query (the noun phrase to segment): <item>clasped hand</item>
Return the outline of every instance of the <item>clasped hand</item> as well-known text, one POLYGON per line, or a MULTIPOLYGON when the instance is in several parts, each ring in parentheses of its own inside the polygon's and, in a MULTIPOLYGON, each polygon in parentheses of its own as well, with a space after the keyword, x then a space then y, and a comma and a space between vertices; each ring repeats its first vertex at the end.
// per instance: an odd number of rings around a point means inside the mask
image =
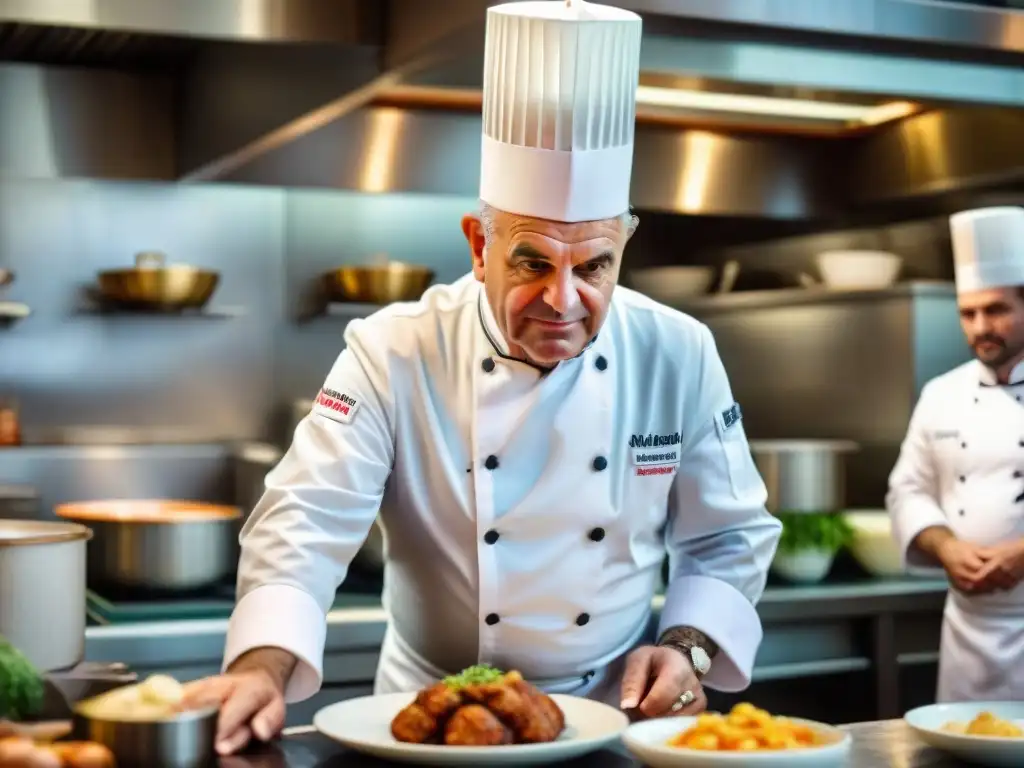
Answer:
POLYGON ((962 592, 970 594, 981 594, 999 590, 1010 590, 1017 586, 1024 577, 1024 543, 1017 541, 991 547, 985 547, 967 542, 951 539, 943 544, 938 553, 941 562, 954 587, 962 592))

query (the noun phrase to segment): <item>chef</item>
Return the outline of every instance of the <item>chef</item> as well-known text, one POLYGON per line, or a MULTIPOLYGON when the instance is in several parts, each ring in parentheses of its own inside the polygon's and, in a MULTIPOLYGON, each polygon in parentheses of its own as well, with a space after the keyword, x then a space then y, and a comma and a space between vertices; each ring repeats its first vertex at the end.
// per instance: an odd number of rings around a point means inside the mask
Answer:
POLYGON ((891 478, 887 502, 897 538, 910 565, 942 565, 952 582, 944 612, 938 688, 938 701, 1024 700, 1024 537, 1024 253, 1024 208, 998 207, 957 213, 950 219, 961 325, 976 359, 930 381, 922 391, 891 478))
POLYGON ((598 698, 646 715, 699 712, 706 704, 702 685, 731 692, 747 688, 762 632, 756 608, 781 527, 765 510, 766 490, 751 458, 740 413, 709 329, 689 317, 616 285, 626 244, 637 224, 628 207, 641 31, 640 17, 624 10, 571 0, 503 4, 487 10, 480 212, 462 219, 473 272, 453 284, 433 286, 418 302, 393 305, 346 327, 345 346, 243 530, 237 603, 228 632, 224 675, 192 685, 191 698, 223 701, 218 749, 231 753, 253 735, 266 739, 282 726, 285 703, 306 699, 321 687, 327 610, 379 512, 385 541, 384 604, 390 617, 376 678, 375 692, 413 691, 478 662, 520 671, 544 690, 598 698), (671 574, 659 627, 650 632, 651 606, 667 549, 671 574))

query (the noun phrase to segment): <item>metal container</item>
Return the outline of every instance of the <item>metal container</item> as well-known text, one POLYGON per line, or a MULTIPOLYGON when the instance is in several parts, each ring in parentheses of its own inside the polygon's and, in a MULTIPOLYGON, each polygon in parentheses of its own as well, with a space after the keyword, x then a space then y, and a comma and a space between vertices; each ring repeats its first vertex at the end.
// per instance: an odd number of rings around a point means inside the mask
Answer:
POLYGON ((855 442, 834 440, 774 440, 770 441, 751 441, 750 446, 753 457, 767 488, 768 494, 768 508, 772 513, 789 512, 825 513, 843 510, 846 506, 845 455, 859 449, 855 442))
POLYGON ((204 588, 220 582, 232 575, 236 564, 236 533, 241 511, 236 507, 181 501, 130 500, 58 505, 55 510, 58 517, 87 525, 94 531, 88 564, 88 583, 96 586, 161 591, 184 591, 204 588))
POLYGON ((347 266, 334 269, 323 276, 325 292, 329 301, 380 304, 386 304, 399 301, 414 301, 420 298, 434 278, 434 272, 426 267, 398 262, 389 262, 378 266, 347 266))
POLYGON ((98 287, 101 300, 120 307, 163 311, 201 308, 210 300, 219 282, 219 273, 186 265, 168 265, 164 254, 157 252, 143 252, 135 256, 136 267, 103 271, 98 274, 98 287))
POLYGON ((0 520, 0 634, 24 653, 37 669, 45 672, 73 667, 84 659, 86 618, 85 605, 86 569, 86 545, 92 534, 85 526, 68 523, 15 520, 0 520))
POLYGON ((112 751, 120 768, 201 768, 215 763, 215 741, 218 712, 217 708, 189 711, 172 718, 154 721, 105 720, 91 717, 76 708, 72 719, 74 736, 78 739, 97 742, 106 746, 112 751))

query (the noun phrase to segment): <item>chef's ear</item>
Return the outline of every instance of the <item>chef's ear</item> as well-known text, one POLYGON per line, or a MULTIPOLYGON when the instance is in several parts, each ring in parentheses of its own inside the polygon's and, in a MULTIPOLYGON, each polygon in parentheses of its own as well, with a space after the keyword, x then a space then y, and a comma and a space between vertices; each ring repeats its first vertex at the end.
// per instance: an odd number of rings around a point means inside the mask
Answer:
POLYGON ((486 247, 486 234, 484 225, 479 216, 475 214, 467 214, 462 218, 461 225, 469 246, 474 276, 482 280, 484 272, 484 255, 486 247))

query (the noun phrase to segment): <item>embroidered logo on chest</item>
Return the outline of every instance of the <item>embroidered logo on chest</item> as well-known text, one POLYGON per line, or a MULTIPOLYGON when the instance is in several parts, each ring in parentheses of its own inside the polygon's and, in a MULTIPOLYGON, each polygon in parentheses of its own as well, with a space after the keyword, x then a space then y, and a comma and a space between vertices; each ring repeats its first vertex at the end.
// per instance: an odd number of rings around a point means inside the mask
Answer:
POLYGON ((324 387, 319 393, 316 400, 316 409, 321 415, 343 424, 351 423, 360 404, 356 399, 332 389, 324 387))
POLYGON ((660 434, 652 433, 631 435, 629 446, 633 461, 636 476, 664 475, 673 473, 678 467, 680 460, 681 433, 676 432, 668 434, 660 434))

